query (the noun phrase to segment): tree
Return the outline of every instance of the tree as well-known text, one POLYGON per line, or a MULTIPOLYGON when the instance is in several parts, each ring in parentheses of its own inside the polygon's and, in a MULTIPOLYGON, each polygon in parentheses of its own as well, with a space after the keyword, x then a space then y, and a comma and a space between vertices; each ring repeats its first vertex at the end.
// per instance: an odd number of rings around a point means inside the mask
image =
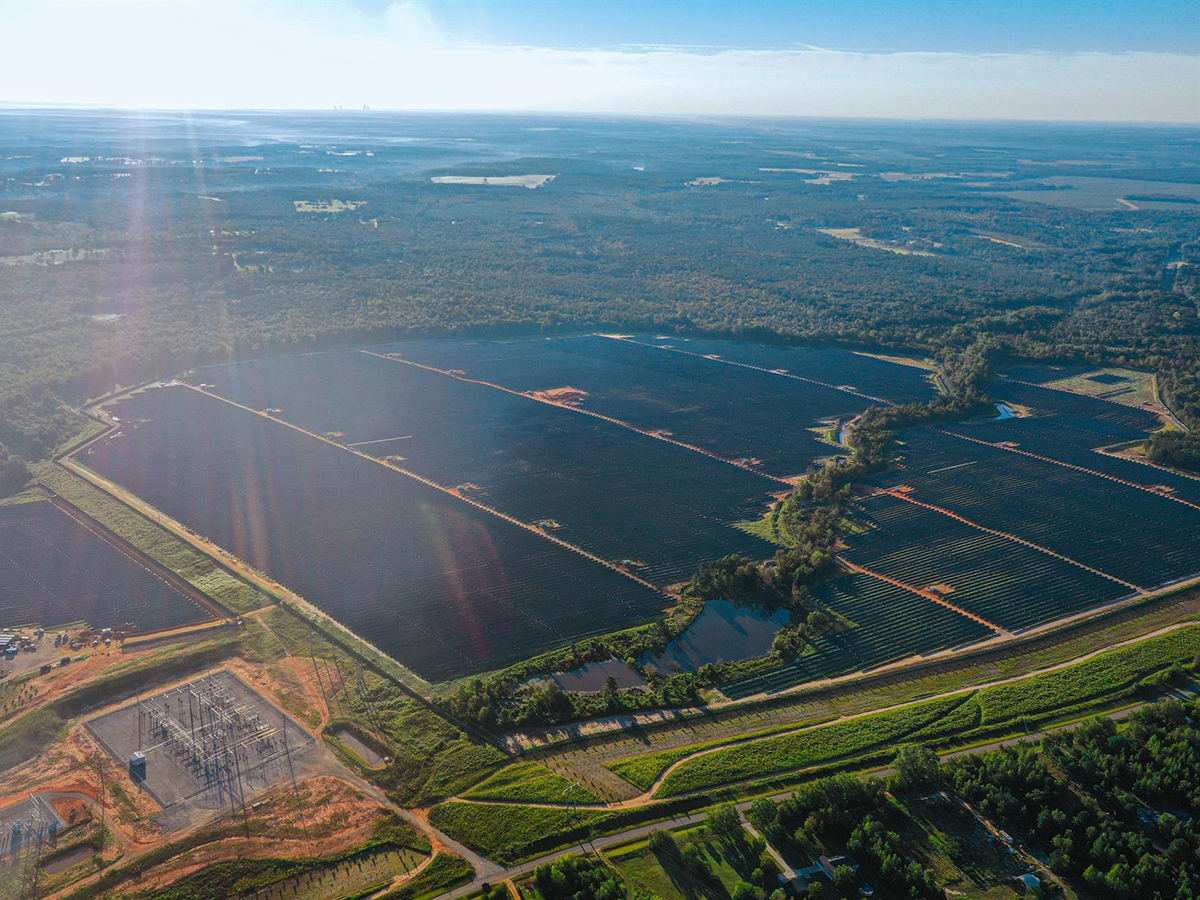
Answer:
POLYGON ((925 745, 917 743, 904 746, 897 755, 893 764, 897 772, 894 781, 895 787, 900 790, 927 790, 942 784, 942 776, 937 754, 925 745))
POLYGON ((0 442, 0 496, 16 492, 32 479, 32 474, 25 461, 15 455, 11 455, 5 445, 0 442))
POLYGON ((732 900, 759 900, 760 896, 759 891, 749 884, 743 881, 738 883, 735 887, 732 893, 732 900))
POLYGON ((617 709, 619 705, 619 689, 618 684, 614 676, 609 675, 605 681, 602 693, 604 705, 606 709, 611 711, 617 709))
POLYGON ((744 835, 739 814, 734 804, 725 804, 716 807, 709 811, 706 817, 706 823, 710 832, 718 837, 735 840, 739 839, 744 835))
POLYGON ((778 819, 778 809, 775 803, 768 798, 760 797, 753 801, 747 813, 747 817, 759 830, 768 830, 774 826, 778 819))
POLYGON ((838 894, 844 896, 848 896, 851 892, 856 881, 856 876, 853 869, 848 866, 843 865, 835 868, 834 872, 833 881, 834 887, 838 894))
POLYGON ((663 830, 654 830, 650 832, 648 844, 650 851, 657 855, 677 855, 679 851, 677 843, 674 837, 669 831, 663 830))

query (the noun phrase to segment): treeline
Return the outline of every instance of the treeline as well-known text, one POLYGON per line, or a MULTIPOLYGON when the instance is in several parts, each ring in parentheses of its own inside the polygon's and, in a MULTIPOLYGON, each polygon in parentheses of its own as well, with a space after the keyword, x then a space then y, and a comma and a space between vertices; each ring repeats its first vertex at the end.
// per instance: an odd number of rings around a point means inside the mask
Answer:
POLYGON ((9 452, 7 447, 0 442, 0 497, 18 491, 31 480, 32 474, 28 466, 23 459, 9 452))

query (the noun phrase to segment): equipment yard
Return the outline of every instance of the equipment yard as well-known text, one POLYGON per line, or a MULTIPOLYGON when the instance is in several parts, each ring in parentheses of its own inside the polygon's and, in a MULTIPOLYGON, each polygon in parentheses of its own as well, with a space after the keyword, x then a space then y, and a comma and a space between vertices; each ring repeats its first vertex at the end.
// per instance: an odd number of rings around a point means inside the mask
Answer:
POLYGON ((297 771, 304 772, 313 760, 314 739, 304 728, 229 671, 219 671, 117 709, 88 722, 87 729, 119 764, 128 765, 132 779, 167 811, 179 803, 210 810, 228 809, 234 815, 258 793, 285 780, 294 780, 297 771))

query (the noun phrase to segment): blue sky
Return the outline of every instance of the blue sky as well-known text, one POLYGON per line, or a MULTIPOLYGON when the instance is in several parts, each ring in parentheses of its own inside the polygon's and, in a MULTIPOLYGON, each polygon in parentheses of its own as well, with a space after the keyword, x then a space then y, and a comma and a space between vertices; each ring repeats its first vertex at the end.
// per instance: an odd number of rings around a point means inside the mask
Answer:
MULTIPOLYGON (((1197 52, 1200 48, 1200 1, 1186 0, 932 0, 762 0, 734 3, 699 0, 605 0, 442 0, 429 6, 446 27, 474 34, 479 40, 497 43, 565 47, 661 44, 779 48, 804 43, 844 50, 991 53, 1035 50, 1058 52, 1099 51, 1197 52)), ((351 4, 366 13, 382 15, 392 0, 357 0, 351 4)))
POLYGON ((0 5, 0 30, 8 39, 0 59, 0 102, 58 103, 146 108, 348 108, 562 112, 664 116, 832 116, 917 119, 995 119, 1199 122, 1200 118, 1200 0, 1057 0, 956 0, 741 0, 291 0, 8 0, 0 5))

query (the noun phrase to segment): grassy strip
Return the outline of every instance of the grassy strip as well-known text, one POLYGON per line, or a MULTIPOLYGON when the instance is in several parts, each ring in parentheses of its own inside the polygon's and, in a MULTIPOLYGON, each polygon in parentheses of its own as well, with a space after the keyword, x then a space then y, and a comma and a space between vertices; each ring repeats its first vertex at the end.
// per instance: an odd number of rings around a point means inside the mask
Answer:
POLYGON ((668 797, 816 764, 859 753, 882 744, 893 742, 922 729, 951 712, 963 702, 963 698, 955 697, 876 714, 844 722, 813 728, 796 734, 767 739, 711 752, 684 762, 667 776, 656 795, 668 797))
POLYGON ((459 801, 448 801, 435 806, 430 812, 430 822, 438 829, 488 858, 507 865, 512 865, 580 842, 589 838, 623 831, 641 825, 688 814, 711 803, 711 797, 695 797, 686 799, 616 811, 522 806, 518 804, 477 804, 459 801))
POLYGON ((1200 627, 1189 627, 1140 643, 1118 649, 1071 667, 1011 684, 994 687, 980 692, 981 724, 986 726, 1062 708, 1086 700, 1109 696, 1135 686, 1138 681, 1178 663, 1189 663, 1200 654, 1200 627))
POLYGON ((696 751, 694 746, 685 746, 606 763, 605 767, 623 779, 644 791, 649 789, 662 772, 675 762, 696 751))
POLYGON ((802 727, 816 726, 831 717, 825 716, 767 727, 731 737, 718 738, 708 741, 622 759, 605 764, 606 768, 643 790, 648 790, 659 776, 673 763, 686 756, 705 749, 749 741, 802 727))
POLYGON ((412 880, 396 889, 379 896, 376 900, 428 900, 473 879, 475 873, 470 863, 457 855, 440 851, 430 864, 412 880))
POLYGON ((519 762, 502 769, 468 791, 462 796, 472 799, 505 800, 532 802, 600 804, 604 800, 587 788, 571 781, 539 764, 532 762, 519 762))

